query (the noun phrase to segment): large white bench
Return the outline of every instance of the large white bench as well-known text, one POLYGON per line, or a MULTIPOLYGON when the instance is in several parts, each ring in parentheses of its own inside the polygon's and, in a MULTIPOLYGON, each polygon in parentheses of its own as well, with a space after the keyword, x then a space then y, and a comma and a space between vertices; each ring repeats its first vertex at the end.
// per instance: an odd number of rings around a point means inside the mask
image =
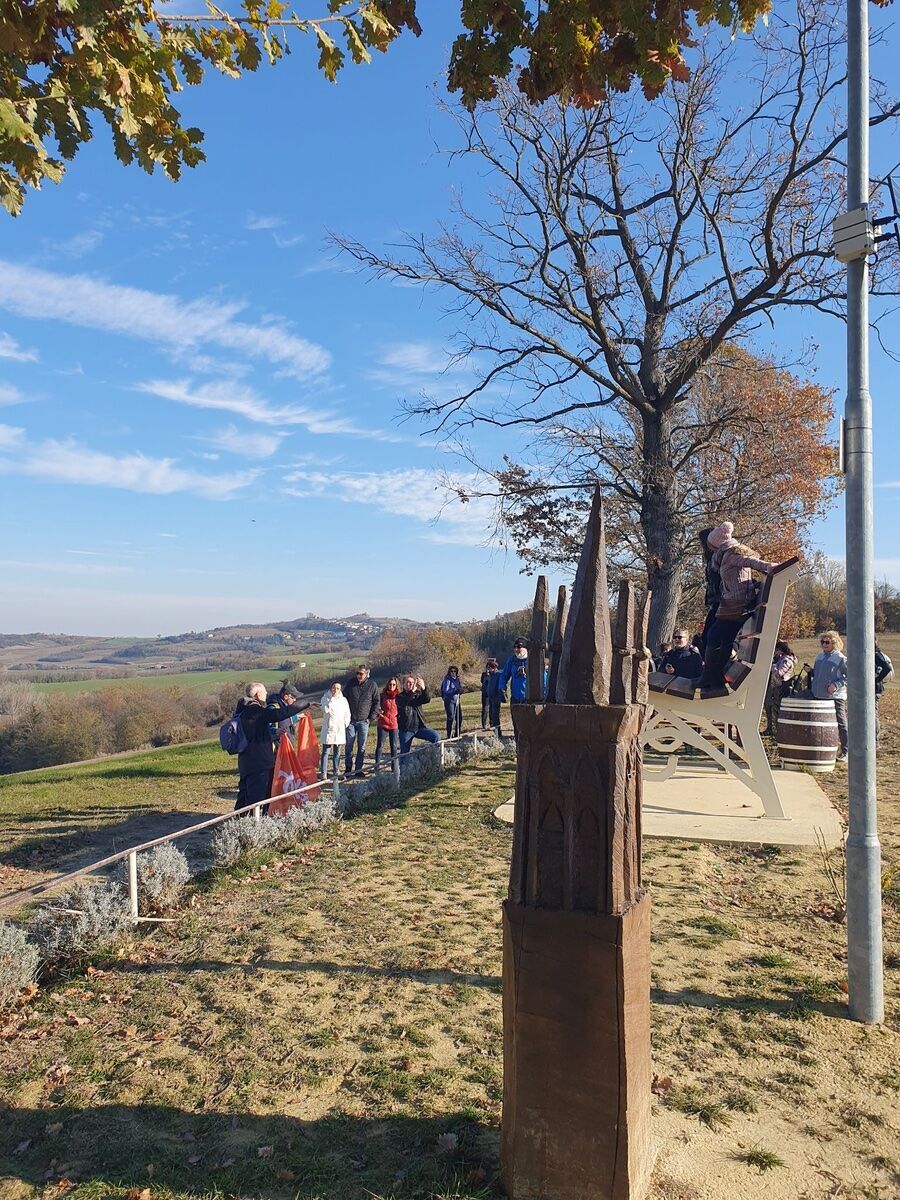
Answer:
POLYGON ((793 558, 775 568, 765 579, 757 607, 742 633, 737 657, 724 671, 730 694, 720 698, 702 699, 696 694, 698 681, 653 671, 649 676, 650 702, 654 708, 641 737, 645 748, 668 756, 666 764, 659 768, 645 767, 645 778, 659 780, 670 778, 679 766, 679 754, 688 744, 705 754, 759 797, 767 817, 786 820, 759 729, 788 586, 800 575, 799 559, 793 558))

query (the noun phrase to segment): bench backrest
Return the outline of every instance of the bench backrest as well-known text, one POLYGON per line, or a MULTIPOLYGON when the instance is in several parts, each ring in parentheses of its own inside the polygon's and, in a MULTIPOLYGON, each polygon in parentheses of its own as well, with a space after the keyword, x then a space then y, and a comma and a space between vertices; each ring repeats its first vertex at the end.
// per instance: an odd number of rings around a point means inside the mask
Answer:
POLYGON ((767 575, 762 587, 756 609, 741 632, 736 658, 725 671, 725 677, 733 691, 742 690, 745 705, 763 704, 768 684, 775 646, 777 641, 788 587, 800 574, 799 559, 795 556, 778 566, 767 575))

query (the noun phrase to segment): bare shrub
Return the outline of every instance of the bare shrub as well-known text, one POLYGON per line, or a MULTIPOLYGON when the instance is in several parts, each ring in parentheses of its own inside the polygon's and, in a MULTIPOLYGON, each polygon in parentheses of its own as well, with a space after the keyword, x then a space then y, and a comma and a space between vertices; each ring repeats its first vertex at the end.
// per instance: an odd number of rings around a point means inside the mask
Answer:
POLYGON ((339 814, 333 798, 328 798, 292 808, 284 816, 264 817, 257 821, 250 818, 237 819, 224 823, 217 831, 212 844, 213 860, 216 866, 225 867, 233 865, 245 854, 264 849, 287 849, 299 843, 325 825, 337 819, 339 814))
POLYGON ((12 1007, 22 990, 35 980, 39 963, 39 955, 37 947, 30 941, 21 927, 0 920, 0 1012, 12 1007))
POLYGON ((191 877, 188 861, 184 853, 169 842, 137 855, 139 910, 143 916, 150 913, 162 914, 180 907, 185 888, 191 877))
POLYGON ((42 905, 27 926, 27 932, 38 948, 42 966, 50 970, 79 964, 98 951, 114 946, 132 926, 126 893, 120 885, 110 882, 91 884, 82 882, 53 897, 42 905))
POLYGON ((0 682, 0 715, 9 717, 16 721, 20 720, 33 708, 40 705, 43 698, 28 681, 14 682, 0 682))

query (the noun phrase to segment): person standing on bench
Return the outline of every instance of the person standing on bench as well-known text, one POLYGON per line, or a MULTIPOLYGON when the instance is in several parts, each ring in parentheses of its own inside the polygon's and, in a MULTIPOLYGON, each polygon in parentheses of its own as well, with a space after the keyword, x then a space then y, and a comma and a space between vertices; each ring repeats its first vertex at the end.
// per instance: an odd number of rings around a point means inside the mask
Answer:
POLYGON ((733 536, 734 526, 727 520, 712 529, 707 540, 713 553, 710 565, 720 575, 721 591, 716 615, 708 629, 702 674, 700 679, 701 699, 723 697, 729 694, 724 677, 724 671, 730 659, 733 642, 749 613, 755 606, 757 590, 752 574, 754 570, 766 575, 778 565, 760 560, 752 549, 737 542, 733 536))

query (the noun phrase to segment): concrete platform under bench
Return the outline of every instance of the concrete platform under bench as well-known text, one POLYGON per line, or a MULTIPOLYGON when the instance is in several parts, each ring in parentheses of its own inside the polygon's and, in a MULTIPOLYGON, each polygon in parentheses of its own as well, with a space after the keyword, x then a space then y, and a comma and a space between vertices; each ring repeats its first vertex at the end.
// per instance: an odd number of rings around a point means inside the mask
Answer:
MULTIPOLYGON (((738 781, 712 765, 687 765, 683 759, 675 776, 665 781, 643 781, 643 835, 649 837, 758 845, 815 846, 817 828, 830 848, 840 844, 841 826, 838 814, 813 776, 806 773, 776 769, 772 773, 788 820, 775 820, 764 817, 761 802, 738 781)), ((497 817, 512 824, 514 804, 511 798, 494 811, 497 817)))

